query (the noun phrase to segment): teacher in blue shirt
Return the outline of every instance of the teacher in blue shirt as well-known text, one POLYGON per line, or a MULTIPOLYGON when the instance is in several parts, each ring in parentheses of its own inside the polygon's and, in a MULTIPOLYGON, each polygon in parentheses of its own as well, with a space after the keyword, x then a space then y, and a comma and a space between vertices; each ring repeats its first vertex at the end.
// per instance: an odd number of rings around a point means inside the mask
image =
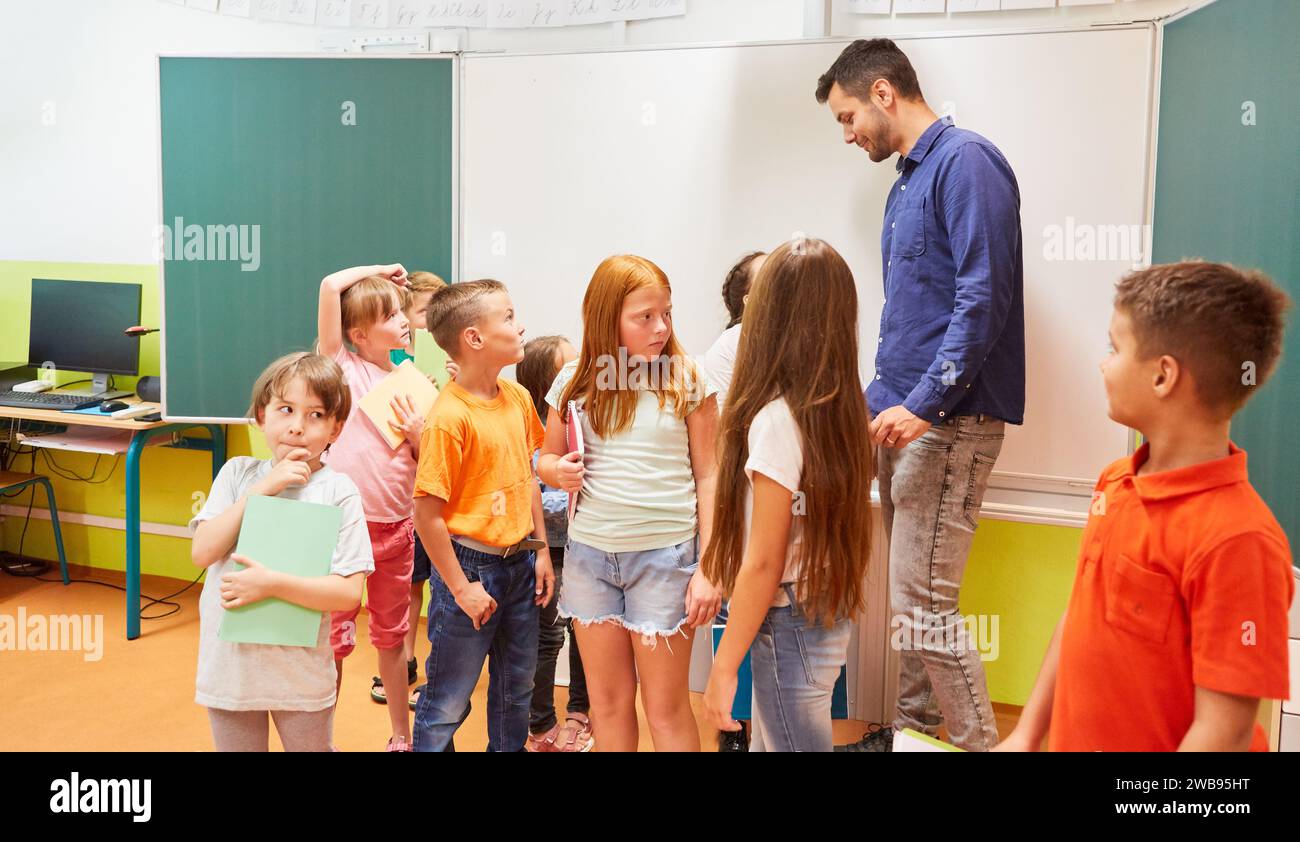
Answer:
POLYGON ((959 591, 985 490, 1003 441, 1005 424, 1023 424, 1025 378, 1022 245, 1018 185, 1008 161, 990 141, 937 116, 925 102, 914 69, 905 54, 889 39, 853 41, 818 81, 816 101, 828 105, 847 142, 861 147, 876 164, 896 155, 898 177, 887 196, 881 240, 884 296, 874 374, 867 391, 884 523, 889 539, 893 639, 900 647, 899 700, 892 726, 872 731, 845 750, 889 751, 893 730, 908 727, 933 736, 943 722, 953 743, 968 750, 988 750, 999 742, 976 636, 970 633, 958 609, 959 591))

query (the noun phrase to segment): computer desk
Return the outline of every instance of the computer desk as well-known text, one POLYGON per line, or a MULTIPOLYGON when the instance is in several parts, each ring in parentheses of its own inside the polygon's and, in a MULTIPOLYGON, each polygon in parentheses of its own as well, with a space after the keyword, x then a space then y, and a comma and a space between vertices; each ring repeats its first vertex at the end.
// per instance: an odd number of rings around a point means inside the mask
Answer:
MULTIPOLYGON (((140 546, 141 542, 140 479, 140 457, 150 439, 160 435, 169 435, 195 428, 208 429, 210 439, 180 436, 168 447, 210 451, 212 458, 212 475, 214 480, 225 461, 225 433, 223 425, 198 422, 145 422, 54 410, 0 407, 0 417, 70 426, 87 426, 132 431, 132 436, 126 455, 126 583, 127 639, 132 640, 140 637, 140 546)), ((123 399, 130 404, 135 399, 123 399)))

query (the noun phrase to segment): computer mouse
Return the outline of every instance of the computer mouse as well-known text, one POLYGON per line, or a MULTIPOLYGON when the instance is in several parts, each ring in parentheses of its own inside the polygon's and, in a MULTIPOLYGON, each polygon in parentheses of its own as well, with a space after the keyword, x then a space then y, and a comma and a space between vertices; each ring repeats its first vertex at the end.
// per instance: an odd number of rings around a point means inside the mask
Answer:
POLYGON ((128 404, 122 401, 116 400, 105 400, 99 407, 100 411, 109 413, 124 409, 128 407, 128 404))

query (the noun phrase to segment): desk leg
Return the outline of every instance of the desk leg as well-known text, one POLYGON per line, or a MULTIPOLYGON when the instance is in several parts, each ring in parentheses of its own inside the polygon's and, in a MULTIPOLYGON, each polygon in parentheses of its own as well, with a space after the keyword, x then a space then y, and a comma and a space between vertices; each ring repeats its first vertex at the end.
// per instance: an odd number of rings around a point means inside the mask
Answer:
POLYGON ((224 426, 214 424, 204 425, 211 435, 212 463, 212 476, 214 481, 226 461, 226 447, 224 426))
MULTIPOLYGON (((127 640, 134 640, 140 636, 141 517, 140 504, 140 458, 147 441, 155 435, 172 433, 184 430, 186 425, 176 425, 134 433, 127 452, 125 488, 126 498, 126 580, 127 640)), ((214 424, 202 424, 211 434, 212 474, 214 480, 227 458, 224 426, 214 424)))
POLYGON ((125 485, 126 505, 126 590, 127 640, 134 640, 140 636, 140 547, 141 542, 140 525, 140 457, 151 431, 134 432, 127 452, 125 485))

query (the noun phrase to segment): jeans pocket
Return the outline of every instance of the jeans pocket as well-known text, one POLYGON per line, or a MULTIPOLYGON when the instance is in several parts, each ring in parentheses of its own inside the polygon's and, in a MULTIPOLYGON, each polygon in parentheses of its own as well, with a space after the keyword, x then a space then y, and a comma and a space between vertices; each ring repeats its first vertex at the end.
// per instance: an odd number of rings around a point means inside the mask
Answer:
POLYGON ((478 565, 472 561, 468 561, 462 558, 458 557, 458 561, 463 572, 469 582, 476 582, 481 580, 480 569, 478 565))
POLYGON ((963 516, 969 526, 973 529, 977 528, 978 518, 986 488, 995 463, 995 459, 977 451, 973 455, 969 482, 963 508, 963 516))
POLYGON ((955 444, 956 430, 953 425, 943 424, 937 424, 931 426, 927 431, 907 446, 929 451, 947 452, 955 444))
POLYGON ((698 564, 697 537, 693 537, 692 539, 666 549, 673 564, 678 570, 691 570, 698 564))
POLYGON ((833 663, 829 657, 824 639, 826 635, 819 632, 827 632, 831 630, 800 628, 793 630, 804 669, 805 677, 810 687, 827 692, 832 691, 839 672, 839 664, 833 663))

